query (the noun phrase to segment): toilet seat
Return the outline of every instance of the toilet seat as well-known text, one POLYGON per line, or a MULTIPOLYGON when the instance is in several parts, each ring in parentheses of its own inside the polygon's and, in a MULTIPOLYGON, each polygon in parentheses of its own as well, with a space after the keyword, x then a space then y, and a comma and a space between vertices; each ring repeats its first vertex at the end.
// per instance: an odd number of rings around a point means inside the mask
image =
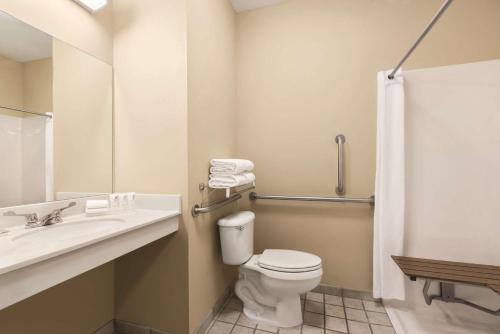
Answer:
POLYGON ((322 268, 321 258, 315 255, 304 252, 292 250, 271 249, 269 250, 265 250, 258 259, 258 264, 261 268, 276 271, 288 273, 297 273, 314 271, 322 268))
POLYGON ((261 274, 271 278, 278 279, 286 281, 297 281, 313 279, 322 276, 323 272, 321 265, 313 267, 305 268, 301 268, 301 271, 290 271, 290 269, 284 269, 276 270, 264 268, 260 263, 260 259, 262 256, 262 254, 258 255, 254 255, 241 267, 248 269, 261 273, 261 274))

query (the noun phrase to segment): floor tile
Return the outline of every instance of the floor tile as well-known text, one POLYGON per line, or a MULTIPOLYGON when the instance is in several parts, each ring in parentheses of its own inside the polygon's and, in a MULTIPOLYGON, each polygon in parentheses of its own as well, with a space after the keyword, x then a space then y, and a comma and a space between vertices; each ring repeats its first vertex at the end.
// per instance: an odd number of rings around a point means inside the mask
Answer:
POLYGON ((371 334, 370 328, 368 324, 354 321, 348 320, 348 324, 349 334, 371 334))
POLYGON ((334 305, 325 304, 325 311, 326 315, 341 318, 345 318, 345 312, 343 307, 334 305))
POLYGON ((341 297, 337 296, 329 295, 324 295, 325 301, 325 303, 334 305, 343 306, 343 302, 341 297))
POLYGON ((382 313, 386 313, 385 307, 384 307, 382 303, 378 302, 370 301, 363 301, 363 304, 366 311, 378 312, 382 313))
POLYGON ((374 312, 367 311, 366 313, 368 317, 369 322, 372 324, 384 325, 388 326, 392 326, 392 325, 389 318, 386 314, 374 312))
POLYGON ((372 330, 373 334, 396 334, 395 330, 391 327, 378 325, 371 325, 372 330))
POLYGON ((287 328, 279 328, 279 334, 301 334, 301 325, 299 325, 299 326, 287 328))
POLYGON ((241 313, 242 312, 229 308, 226 307, 219 315, 217 318, 217 320, 226 322, 234 324, 236 323, 241 313))
POLYGON ((228 302, 226 306, 224 307, 229 308, 231 308, 237 310, 242 311, 243 307, 243 304, 241 300, 240 300, 236 297, 232 297, 228 302))
POLYGON ((269 332, 264 331, 260 330, 256 330, 255 333, 256 334, 269 334, 269 332))
POLYGON ((343 291, 343 297, 350 298, 366 300, 372 301, 374 300, 372 292, 366 291, 362 291, 345 289, 343 291))
POLYGON ((319 286, 312 291, 330 295, 342 296, 342 293, 343 289, 341 288, 330 286, 321 286, 321 285, 319 286))
POLYGON ((231 332, 231 334, 253 334, 254 329, 246 327, 236 325, 231 332))
POLYGON ((366 317, 365 311, 356 309, 346 308, 345 307, 346 317, 347 319, 362 322, 368 322, 367 315, 366 317))
POLYGON ((115 320, 115 330, 120 333, 125 334, 149 334, 150 332, 150 328, 132 323, 119 320, 115 320))
POLYGON ((163 331, 151 328, 150 331, 150 333, 148 334, 170 334, 165 331, 163 331))
POLYGON ((210 329, 209 328, 208 334, 228 334, 230 333, 232 328, 233 328, 233 325, 228 323, 217 321, 215 321, 210 329))
POLYGON ((305 305, 305 311, 309 311, 310 312, 324 314, 324 305, 326 305, 322 303, 309 300, 306 300, 305 305))
POLYGON ((346 334, 344 333, 336 331, 326 330, 325 330, 325 334, 346 334))
POLYGON ((346 307, 363 310, 363 305, 361 300, 359 299, 347 298, 343 298, 344 306, 346 307))
POLYGON ((345 319, 343 319, 332 317, 327 316, 325 325, 326 329, 327 329, 343 333, 348 333, 347 328, 347 324, 345 319))
POLYGON ((323 294, 314 292, 308 292, 306 295, 306 299, 309 300, 310 300, 323 303, 324 301, 323 294))
POLYGON ((237 321, 237 325, 246 326, 244 327, 256 328, 257 326, 257 322, 248 318, 244 313, 242 313, 237 321))
POLYGON ((324 328, 324 320, 325 316, 321 314, 319 314, 308 312, 304 312, 304 324, 316 327, 324 328))
POLYGON ((324 334, 324 329, 322 328, 314 327, 306 325, 302 326, 302 334, 324 334))
POLYGON ((257 327, 258 330, 261 330, 272 333, 278 333, 278 329, 277 327, 265 324, 259 323, 257 327))

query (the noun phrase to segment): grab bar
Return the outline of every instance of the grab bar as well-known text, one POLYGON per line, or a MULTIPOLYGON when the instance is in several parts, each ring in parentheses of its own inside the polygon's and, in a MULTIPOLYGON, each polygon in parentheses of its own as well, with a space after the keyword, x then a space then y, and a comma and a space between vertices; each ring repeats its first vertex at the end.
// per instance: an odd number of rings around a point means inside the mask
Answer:
POLYGON ((201 207, 201 206, 197 204, 193 206, 192 211, 192 217, 196 217, 200 214, 208 213, 223 207, 238 200, 242 198, 242 196, 240 193, 236 193, 227 198, 223 200, 215 202, 210 205, 205 207, 201 207))
POLYGON ((249 196, 251 200, 268 200, 291 201, 297 201, 320 202, 328 202, 345 203, 366 204, 375 205, 375 197, 373 196, 366 198, 357 198, 335 197, 311 196, 295 196, 273 195, 259 195, 255 192, 251 192, 249 196))
POLYGON ((336 136, 335 141, 338 145, 338 183, 336 188, 335 189, 336 193, 341 196, 345 194, 344 177, 344 144, 346 141, 345 135, 340 134, 336 136))
POLYGON ((212 203, 207 206, 203 207, 201 205, 197 204, 194 205, 191 211, 193 217, 196 217, 202 214, 208 213, 216 210, 234 202, 242 198, 242 193, 251 190, 255 188, 255 186, 251 186, 241 190, 221 200, 212 203))

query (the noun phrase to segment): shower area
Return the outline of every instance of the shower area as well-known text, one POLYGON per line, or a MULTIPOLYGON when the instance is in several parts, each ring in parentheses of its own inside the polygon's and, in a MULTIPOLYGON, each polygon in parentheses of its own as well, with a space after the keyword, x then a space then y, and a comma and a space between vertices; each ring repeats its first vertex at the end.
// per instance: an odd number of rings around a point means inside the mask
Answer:
POLYGON ((377 165, 374 240, 373 292, 376 298, 383 299, 392 323, 398 334, 422 333, 491 334, 500 332, 500 228, 498 199, 500 195, 500 155, 500 59, 417 70, 403 71, 402 66, 454 1, 447 0, 395 69, 378 73, 377 165))
POLYGON ((29 27, 3 12, 0 15, 0 34, 2 41, 0 48, 0 190, 0 207, 6 207, 52 200, 53 194, 53 149, 52 145, 53 127, 53 96, 52 91, 53 81, 52 44, 51 37, 29 27), (19 33, 12 34, 13 30, 19 33))
POLYGON ((1 159, 0 188, 3 190, 0 197, 0 206, 5 207, 19 205, 19 203, 37 203, 52 200, 52 195, 51 148, 52 120, 50 116, 29 114, 25 112, 15 111, 10 108, 0 108, 0 151, 1 159))
MULTIPOLYGON (((403 202, 398 210, 388 213, 389 220, 393 218, 398 234, 385 233, 376 240, 375 253, 392 250, 386 261, 376 261, 374 267, 375 274, 385 272, 381 277, 375 277, 375 289, 383 300, 389 315, 398 334, 422 333, 487 334, 499 333, 500 327, 500 317, 459 303, 436 301, 427 306, 423 294, 425 277, 417 277, 417 281, 411 281, 395 264, 390 255, 402 255, 407 257, 493 266, 480 276, 494 283, 500 264, 500 244, 497 239, 500 234, 500 207, 497 202, 500 197, 500 150, 500 59, 482 62, 409 71, 399 74, 404 91, 404 123, 400 138, 392 138, 404 141, 402 163, 404 182, 398 189, 402 194, 403 202), (400 221, 394 213, 404 215, 400 221)), ((456 297, 494 311, 500 309, 500 296, 492 289, 474 284, 454 284, 456 297)), ((474 279, 479 275, 465 268, 455 273, 464 279, 474 279)), ((438 281, 434 281, 428 294, 440 294, 438 281)), ((383 225, 380 221, 376 223, 376 230, 383 225)), ((439 269, 435 269, 434 275, 440 275, 439 269)))

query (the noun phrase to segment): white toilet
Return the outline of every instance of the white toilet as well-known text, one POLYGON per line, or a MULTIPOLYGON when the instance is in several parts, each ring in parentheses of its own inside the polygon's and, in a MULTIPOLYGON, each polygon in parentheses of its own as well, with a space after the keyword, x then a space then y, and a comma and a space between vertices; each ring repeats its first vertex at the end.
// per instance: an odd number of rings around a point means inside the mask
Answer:
POLYGON ((261 254, 253 255, 254 223, 255 216, 253 212, 246 211, 236 213, 223 218, 218 221, 222 249, 223 263, 231 265, 240 265, 239 272, 239 279, 235 286, 235 293, 243 302, 245 315, 249 318, 258 322, 279 327, 292 327, 302 324, 302 313, 300 299, 300 295, 314 289, 320 282, 322 274, 322 263, 320 257, 308 253, 290 250, 266 250, 261 254))

